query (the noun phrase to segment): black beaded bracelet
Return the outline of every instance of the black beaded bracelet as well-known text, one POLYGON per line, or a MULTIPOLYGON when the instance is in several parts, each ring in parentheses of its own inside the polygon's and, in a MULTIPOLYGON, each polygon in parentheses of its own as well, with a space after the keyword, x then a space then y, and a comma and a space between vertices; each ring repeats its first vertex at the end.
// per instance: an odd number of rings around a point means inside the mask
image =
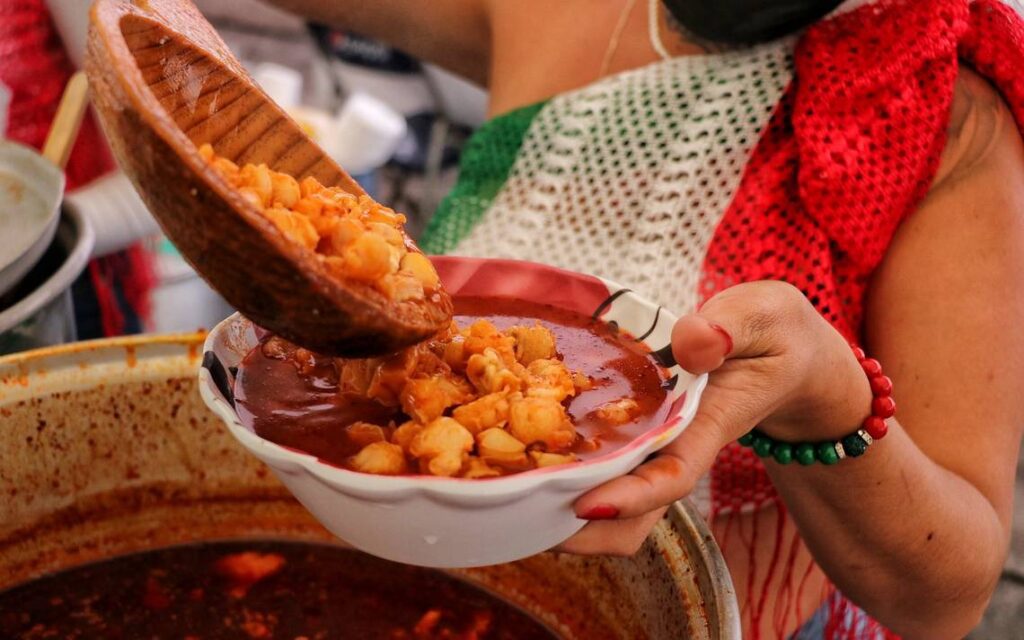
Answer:
POLYGON ((866 418, 861 428, 838 441, 791 443, 776 440, 755 428, 737 441, 740 445, 752 448, 760 458, 772 457, 780 464, 786 465, 795 460, 802 465, 810 465, 817 461, 826 465, 833 465, 847 457, 855 458, 863 455, 872 444, 886 435, 888 430, 885 420, 895 414, 895 403, 892 397, 892 381, 882 374, 881 365, 877 360, 867 358, 861 348, 851 344, 854 353, 869 379, 873 397, 870 416, 866 418))

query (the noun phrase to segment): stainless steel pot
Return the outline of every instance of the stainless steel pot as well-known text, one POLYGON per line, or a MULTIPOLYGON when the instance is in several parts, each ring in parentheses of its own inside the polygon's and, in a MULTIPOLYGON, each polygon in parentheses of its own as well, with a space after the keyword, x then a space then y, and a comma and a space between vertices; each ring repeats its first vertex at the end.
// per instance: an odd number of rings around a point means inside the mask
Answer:
MULTIPOLYGON (((337 543, 275 480, 265 467, 238 447, 216 418, 203 406, 195 387, 203 336, 192 334, 78 343, 0 358, 0 550, 0 590, 48 572, 125 553, 185 542, 246 538, 266 538, 337 543)), ((740 637, 738 608, 724 561, 703 520, 684 504, 679 504, 660 524, 635 558, 585 558, 545 553, 516 563, 457 572, 539 617, 568 638, 621 640, 740 637)))
POLYGON ((89 259, 95 238, 92 229, 79 214, 68 211, 61 216, 54 239, 35 265, 12 290, 0 298, 0 355, 70 342, 76 339, 73 305, 71 299, 71 286, 84 269, 89 259))

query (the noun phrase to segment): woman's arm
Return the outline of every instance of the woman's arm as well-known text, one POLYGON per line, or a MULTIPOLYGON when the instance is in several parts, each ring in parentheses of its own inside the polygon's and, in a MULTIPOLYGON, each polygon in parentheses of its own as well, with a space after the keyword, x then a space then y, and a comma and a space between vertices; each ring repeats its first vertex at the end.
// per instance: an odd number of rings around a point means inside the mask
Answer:
MULTIPOLYGON (((919 211, 901 228, 871 288, 866 324, 868 352, 880 359, 895 383, 899 421, 890 421, 890 433, 863 456, 832 467, 766 466, 819 564, 841 590, 892 630, 911 638, 960 638, 979 621, 996 582, 1007 550, 1015 466, 1024 422, 1024 149, 1009 114, 993 91, 970 74, 963 74, 958 90, 950 141, 938 181, 919 211)), ((697 420, 662 456, 580 499, 576 508, 583 517, 602 504, 618 509, 619 519, 591 524, 565 547, 580 552, 628 552, 638 545, 660 506, 689 491, 722 445, 757 425, 776 438, 793 441, 835 439, 853 431, 866 416, 871 397, 865 377, 839 334, 793 288, 777 283, 754 283, 727 290, 677 325, 673 343, 677 357, 689 370, 714 371, 697 420), (731 334, 731 347, 711 323, 731 334)))
POLYGON ((371 2, 356 0, 267 0, 271 3, 323 23, 329 24, 389 43, 418 58, 435 63, 481 85, 486 85, 489 65, 490 28, 485 0, 375 0, 371 2))
POLYGON ((1024 208, 1024 150, 1012 117, 994 90, 967 71, 959 83, 950 140, 937 183, 921 208, 901 227, 870 290, 866 320, 867 346, 884 363, 898 390, 900 426, 892 425, 892 439, 868 465, 848 465, 848 473, 829 474, 815 468, 807 478, 773 464, 769 469, 819 563, 844 592, 909 637, 960 637, 979 621, 997 580, 1008 548, 1016 464, 1024 420, 1024 208), (872 496, 873 509, 858 517, 859 506, 841 499, 852 492, 872 496), (839 541, 876 550, 859 558, 837 547, 839 541))

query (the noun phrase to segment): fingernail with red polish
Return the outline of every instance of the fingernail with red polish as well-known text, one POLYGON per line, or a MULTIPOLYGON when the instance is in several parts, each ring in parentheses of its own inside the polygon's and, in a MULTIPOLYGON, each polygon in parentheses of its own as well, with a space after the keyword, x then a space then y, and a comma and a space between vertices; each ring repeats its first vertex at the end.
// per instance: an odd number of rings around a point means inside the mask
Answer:
POLYGON ((619 509, 610 505, 598 505, 583 513, 580 517, 586 520, 606 520, 615 519, 619 514, 619 509))
POLYGON ((734 346, 733 340, 731 336, 721 325, 714 323, 709 323, 710 327, 724 339, 726 346, 725 355, 728 355, 732 353, 734 346))

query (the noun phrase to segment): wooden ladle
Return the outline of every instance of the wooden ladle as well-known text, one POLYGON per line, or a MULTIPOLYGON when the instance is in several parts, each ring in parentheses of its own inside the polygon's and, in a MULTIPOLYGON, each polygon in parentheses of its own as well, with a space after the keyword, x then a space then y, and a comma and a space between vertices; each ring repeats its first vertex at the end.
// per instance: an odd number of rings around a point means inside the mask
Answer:
POLYGON ((395 303, 368 284, 343 279, 329 272, 313 254, 289 240, 200 158, 197 147, 210 142, 218 155, 239 163, 266 163, 270 168, 301 179, 310 176, 359 196, 365 192, 305 134, 303 130, 259 89, 206 20, 188 0, 98 0, 93 6, 86 64, 93 101, 117 159, 172 242, 197 272, 233 306, 259 325, 314 351, 357 358, 389 353, 421 341, 449 324, 453 305, 443 290, 422 299, 395 303))

